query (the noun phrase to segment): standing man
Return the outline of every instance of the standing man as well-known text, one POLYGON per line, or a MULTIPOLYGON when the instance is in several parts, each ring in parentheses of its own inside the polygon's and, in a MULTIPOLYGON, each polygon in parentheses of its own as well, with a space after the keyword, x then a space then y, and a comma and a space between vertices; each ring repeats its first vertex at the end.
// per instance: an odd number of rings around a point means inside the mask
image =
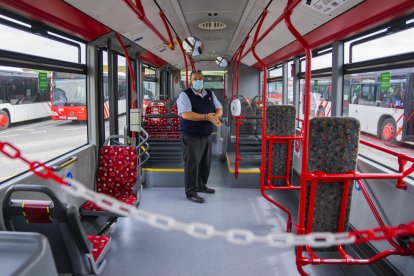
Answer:
POLYGON ((178 114, 180 117, 180 127, 183 150, 183 156, 185 164, 184 170, 185 176, 185 192, 187 199, 197 203, 204 203, 204 198, 200 197, 197 192, 201 192, 213 194, 216 191, 206 186, 208 180, 210 169, 212 147, 210 137, 213 130, 213 125, 220 126, 221 122, 219 120, 223 113, 222 106, 212 91, 208 89, 203 89, 203 76, 201 71, 193 71, 190 76, 191 80, 191 88, 181 92, 177 100, 178 114))

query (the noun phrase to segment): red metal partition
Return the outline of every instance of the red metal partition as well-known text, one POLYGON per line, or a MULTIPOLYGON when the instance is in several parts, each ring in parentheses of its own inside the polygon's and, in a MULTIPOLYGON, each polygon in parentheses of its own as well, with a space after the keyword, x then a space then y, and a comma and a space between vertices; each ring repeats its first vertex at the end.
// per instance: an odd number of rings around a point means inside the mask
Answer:
MULTIPOLYGON (((263 80, 263 99, 266 99, 267 77, 267 66, 257 55, 255 49, 258 43, 280 22, 284 20, 288 29, 302 46, 306 56, 306 66, 304 100, 304 120, 301 120, 303 137, 297 136, 288 137, 266 136, 266 100, 263 100, 262 135, 262 156, 260 186, 262 195, 268 200, 284 211, 287 215, 287 231, 290 231, 291 221, 291 215, 289 210, 265 194, 269 188, 268 184, 274 177, 269 174, 265 180, 265 169, 269 170, 272 163, 272 144, 278 142, 290 142, 295 140, 302 143, 302 159, 300 181, 300 187, 294 187, 287 181, 287 187, 275 187, 274 190, 295 189, 300 189, 298 220, 296 227, 297 234, 302 235, 312 232, 312 225, 317 183, 343 182, 343 188, 338 221, 338 232, 344 232, 346 212, 348 201, 347 190, 355 180, 359 184, 364 197, 381 229, 387 229, 383 221, 365 188, 363 179, 397 179, 396 187, 400 189, 407 189, 403 179, 414 172, 414 158, 364 141, 362 143, 397 157, 399 165, 399 172, 394 174, 383 174, 359 173, 354 171, 340 174, 327 174, 323 172, 308 172, 309 135, 310 101, 311 63, 312 59, 310 46, 300 33, 294 28, 290 18, 293 11, 300 1, 291 0, 280 17, 258 38, 260 29, 267 14, 266 9, 262 15, 251 47, 245 54, 239 54, 242 58, 251 50, 253 54, 264 73, 263 80), (306 214, 307 183, 310 183, 310 193, 308 207, 308 213, 306 214), (269 147, 269 154, 265 163, 267 143, 269 147), (412 162, 411 166, 404 170, 407 162, 412 162), (305 215, 308 223, 305 226, 305 215)), ((351 265, 371 263, 390 255, 408 255, 413 254, 413 244, 405 248, 392 239, 396 236, 390 235, 387 239, 392 248, 379 253, 367 259, 352 258, 341 245, 336 246, 341 258, 321 258, 314 252, 310 246, 306 246, 306 252, 308 256, 304 255, 304 247, 296 247, 296 262, 298 271, 302 275, 307 275, 302 266, 310 264, 344 264, 351 265)), ((369 240, 375 240, 375 230, 358 233, 356 243, 365 242, 369 240)), ((244 119, 246 116, 239 116, 236 120, 236 130, 239 124, 238 119, 244 119)), ((241 160, 237 153, 237 144, 236 147, 236 159, 241 160)))

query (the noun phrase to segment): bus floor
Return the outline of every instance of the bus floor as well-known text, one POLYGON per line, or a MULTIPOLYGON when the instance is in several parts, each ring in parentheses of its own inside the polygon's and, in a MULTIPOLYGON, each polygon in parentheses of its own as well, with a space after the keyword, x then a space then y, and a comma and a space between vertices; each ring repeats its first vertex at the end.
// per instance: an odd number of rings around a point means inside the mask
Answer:
MULTIPOLYGON (((231 244, 223 239, 215 238, 205 240, 193 238, 182 232, 160 230, 152 227, 142 222, 133 220, 129 218, 120 218, 111 230, 112 246, 107 256, 108 263, 102 275, 169 275, 173 276, 200 275, 298 275, 295 264, 295 254, 293 248, 279 249, 257 244, 244 246, 231 244)), ((227 230, 231 228, 247 229, 258 235, 265 235, 271 232, 281 233, 285 227, 285 216, 262 198, 258 189, 242 189, 226 187, 225 183, 220 182, 221 176, 225 171, 225 167, 218 164, 213 164, 214 171, 208 185, 217 189, 215 194, 202 194, 207 201, 202 204, 197 204, 185 199, 183 188, 152 188, 144 189, 140 208, 147 211, 170 216, 179 221, 188 223, 195 222, 211 224, 218 230, 227 230)), ((352 266, 322 265, 320 266, 306 266, 305 270, 312 275, 375 275, 367 266, 352 266)), ((297 211, 293 195, 283 191, 278 198, 281 202, 291 209, 294 215, 297 211)))

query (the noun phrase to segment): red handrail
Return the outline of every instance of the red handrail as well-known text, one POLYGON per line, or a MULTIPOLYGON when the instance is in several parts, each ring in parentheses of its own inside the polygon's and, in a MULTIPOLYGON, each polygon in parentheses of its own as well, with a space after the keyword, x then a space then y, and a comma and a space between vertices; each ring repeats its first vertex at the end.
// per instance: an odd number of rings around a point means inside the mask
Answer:
MULTIPOLYGON (((277 202, 270 197, 266 193, 266 188, 264 183, 265 181, 265 164, 266 142, 266 100, 264 100, 262 110, 262 154, 261 152, 262 157, 260 169, 260 190, 263 197, 286 213, 288 218, 287 217, 287 222, 286 231, 289 232, 291 231, 292 221, 291 214, 289 210, 281 204, 277 202)), ((266 99, 267 95, 266 89, 267 85, 267 68, 262 59, 257 55, 255 50, 256 42, 259 33, 265 18, 269 12, 265 9, 263 12, 257 28, 254 37, 253 42, 252 53, 255 58, 260 64, 263 70, 263 89, 262 87, 263 95, 263 99, 266 99)))
POLYGON ((188 67, 187 58, 185 52, 183 48, 181 39, 178 37, 176 37, 177 40, 182 53, 185 65, 185 71, 186 89, 190 88, 189 87, 188 78, 188 67))
POLYGON ((167 46, 169 48, 173 50, 175 50, 174 42, 173 39, 171 31, 168 23, 166 19, 166 17, 163 11, 161 9, 160 13, 159 13, 162 20, 167 31, 170 42, 167 46))
POLYGON ((255 48, 257 44, 261 42, 284 18, 286 12, 292 12, 296 7, 296 6, 300 4, 301 0, 289 0, 284 12, 285 13, 282 13, 266 31, 257 39, 252 44, 248 50, 243 54, 241 58, 243 58, 251 51, 255 48))
POLYGON ((170 45, 170 43, 158 30, 147 18, 145 14, 145 11, 142 5, 141 0, 136 0, 136 4, 135 4, 130 0, 124 0, 124 1, 131 9, 143 23, 153 31, 161 40, 166 46, 170 45))
MULTIPOLYGON (((134 109, 136 108, 135 100, 134 96, 135 97, 136 90, 135 81, 134 71, 133 71, 131 62, 126 48, 119 34, 120 33, 116 33, 116 37, 120 44, 123 50, 125 57, 127 61, 128 68, 130 77, 132 90, 131 93, 131 108, 134 109)), ((134 132, 132 132, 132 138, 136 138, 136 133, 134 132)))

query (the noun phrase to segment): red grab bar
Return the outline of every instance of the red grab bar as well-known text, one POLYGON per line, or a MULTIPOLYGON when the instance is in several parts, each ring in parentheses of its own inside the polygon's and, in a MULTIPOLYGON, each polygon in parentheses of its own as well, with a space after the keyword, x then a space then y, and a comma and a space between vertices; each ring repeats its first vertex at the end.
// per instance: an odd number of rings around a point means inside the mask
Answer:
MULTIPOLYGON (((132 9, 139 19, 157 35, 165 45, 169 46, 170 45, 174 45, 172 41, 168 41, 158 30, 147 18, 145 14, 145 11, 142 5, 141 0, 136 0, 136 4, 135 4, 130 0, 124 0, 125 3, 132 9)), ((167 32, 169 32, 169 30, 167 27, 167 32)))

